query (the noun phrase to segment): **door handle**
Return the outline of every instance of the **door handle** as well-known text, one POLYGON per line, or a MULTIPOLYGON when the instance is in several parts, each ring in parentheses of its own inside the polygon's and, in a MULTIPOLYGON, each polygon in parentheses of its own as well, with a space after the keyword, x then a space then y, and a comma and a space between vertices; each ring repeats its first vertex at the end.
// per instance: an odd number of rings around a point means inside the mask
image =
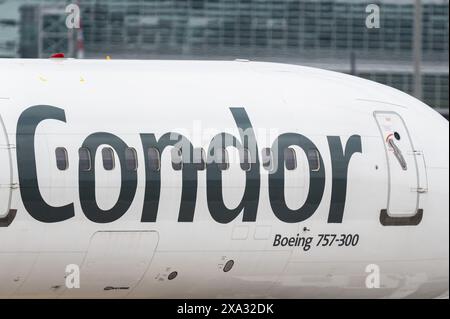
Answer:
POLYGON ((393 150, 394 154, 403 170, 405 170, 405 172, 408 168, 408 166, 404 157, 401 151, 395 143, 394 139, 393 134, 390 134, 387 139, 388 144, 390 145, 393 150))

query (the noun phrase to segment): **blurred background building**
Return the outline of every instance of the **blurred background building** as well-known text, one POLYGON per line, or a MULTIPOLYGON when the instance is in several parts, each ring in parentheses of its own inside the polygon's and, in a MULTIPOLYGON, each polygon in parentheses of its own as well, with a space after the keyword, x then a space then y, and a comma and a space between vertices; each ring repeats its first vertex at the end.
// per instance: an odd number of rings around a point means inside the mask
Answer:
POLYGON ((418 97, 448 116, 449 100, 449 0, 420 0, 420 20, 415 20, 415 0, 77 0, 0 0, 0 57, 47 57, 54 52, 64 52, 70 56, 76 56, 77 48, 83 47, 84 58, 103 58, 108 55, 114 58, 159 59, 245 59, 281 62, 314 66, 353 74, 395 87, 418 97), (71 2, 80 4, 82 32, 67 30, 65 7, 71 2), (366 28, 366 6, 374 3, 380 7, 380 28, 366 28), (414 51, 415 43, 421 54, 419 68, 421 76, 415 77, 414 51), (418 21, 421 31, 419 36, 413 32, 418 21))

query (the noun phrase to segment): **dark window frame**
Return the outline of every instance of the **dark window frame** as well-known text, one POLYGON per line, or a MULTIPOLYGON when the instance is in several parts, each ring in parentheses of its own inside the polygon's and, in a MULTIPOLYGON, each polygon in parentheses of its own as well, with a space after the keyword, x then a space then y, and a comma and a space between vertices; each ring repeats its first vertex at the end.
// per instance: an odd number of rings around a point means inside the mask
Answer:
POLYGON ((159 172, 161 169, 161 153, 158 148, 153 147, 149 147, 151 148, 148 148, 146 152, 147 152, 149 168, 150 169, 154 172, 159 172), (156 157, 155 159, 152 155, 156 155, 156 157), (153 152, 154 150, 154 154, 150 153, 153 152))
POLYGON ((229 157, 228 150, 225 148, 221 148, 219 149, 220 155, 220 159, 217 158, 217 153, 215 156, 215 161, 216 165, 218 165, 219 170, 224 171, 228 170, 230 167, 229 157))
POLYGON ((312 172, 316 172, 320 171, 321 167, 320 154, 318 150, 316 149, 309 149, 307 153, 308 163, 311 163, 311 161, 314 161, 317 165, 313 167, 310 167, 310 168, 312 172), (316 157, 312 158, 312 156, 313 155, 316 157))
POLYGON ((271 171, 273 167, 273 150, 270 148, 263 148, 261 152, 262 154, 262 160, 263 168, 267 170, 267 171, 271 171))
POLYGON ((183 162, 183 153, 181 148, 176 147, 171 150, 171 158, 172 166, 173 170, 177 171, 181 171, 183 168, 184 163, 183 162))
POLYGON ((251 154, 249 150, 247 148, 243 148, 242 151, 242 160, 240 164, 240 166, 242 170, 247 172, 251 170, 252 168, 251 154))
POLYGON ((64 171, 68 170, 69 166, 69 161, 67 149, 63 147, 58 147, 55 149, 55 153, 56 165, 59 171, 64 171), (58 152, 61 151, 62 151, 63 155, 63 158, 62 158, 58 155, 62 154, 58 152), (63 166, 60 165, 62 162, 63 166))
POLYGON ((204 171, 206 168, 206 153, 204 149, 202 148, 194 148, 193 153, 193 157, 194 165, 198 171, 204 171))
POLYGON ((125 161, 126 169, 129 171, 137 171, 139 165, 138 164, 138 157, 136 149, 131 147, 129 147, 125 149, 125 161), (129 157, 130 154, 133 154, 132 158, 129 157), (130 165, 130 163, 135 163, 132 165, 130 165))
POLYGON ((92 170, 93 165, 92 164, 92 158, 90 150, 88 148, 82 147, 83 148, 79 148, 78 153, 79 157, 79 161, 80 171, 84 172, 88 172, 92 170), (84 152, 87 154, 87 158, 82 158, 81 153, 84 152), (87 163, 89 165, 88 167, 83 164, 83 163, 87 163))
POLYGON ((103 168, 107 171, 113 171, 115 168, 115 157, 114 150, 110 147, 104 147, 101 152, 102 154, 102 160, 103 168), (109 159, 106 155, 110 155, 109 159))
POLYGON ((298 166, 297 161, 297 157, 295 149, 294 149, 290 147, 284 150, 284 163, 286 170, 291 171, 292 171, 296 170, 298 166))

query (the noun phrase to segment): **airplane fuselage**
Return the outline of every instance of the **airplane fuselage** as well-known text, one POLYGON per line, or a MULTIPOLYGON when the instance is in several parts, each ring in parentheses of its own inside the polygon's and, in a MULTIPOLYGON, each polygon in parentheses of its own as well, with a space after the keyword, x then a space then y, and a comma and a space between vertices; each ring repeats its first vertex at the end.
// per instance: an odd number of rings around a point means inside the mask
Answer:
POLYGON ((0 60, 0 104, 0 298, 44 298, 100 297, 157 298, 171 297, 301 298, 438 297, 448 292, 448 121, 419 101, 394 89, 342 74, 286 65, 247 62, 81 61, 64 60, 0 60), (70 269, 79 269, 80 287, 67 287, 70 269))

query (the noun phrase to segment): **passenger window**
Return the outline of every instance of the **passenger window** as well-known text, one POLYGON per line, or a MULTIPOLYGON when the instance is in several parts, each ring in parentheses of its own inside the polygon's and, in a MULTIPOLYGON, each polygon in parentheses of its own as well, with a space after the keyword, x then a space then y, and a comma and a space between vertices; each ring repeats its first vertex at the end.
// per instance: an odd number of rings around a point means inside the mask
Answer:
POLYGON ((311 171, 312 171, 316 172, 320 170, 320 155, 317 149, 312 149, 308 150, 308 158, 310 166, 311 171))
POLYGON ((229 162, 228 151, 225 149, 223 148, 219 150, 216 155, 216 163, 218 166, 220 170, 224 171, 229 169, 229 162))
POLYGON ((68 164, 69 166, 68 159, 68 154, 66 149, 62 147, 58 147, 55 151, 56 160, 57 168, 62 171, 64 171, 68 169, 68 164))
POLYGON ((183 166, 183 162, 182 151, 180 148, 173 148, 171 152, 172 156, 172 167, 175 171, 179 171, 182 170, 183 166))
POLYGON ((102 149, 102 154, 103 166, 105 170, 110 171, 114 169, 115 165, 114 156, 114 152, 112 149, 112 148, 107 147, 102 149))
POLYGON ((250 171, 251 169, 251 158, 249 150, 244 148, 242 151, 242 156, 241 169, 245 171, 250 171))
POLYGON ((160 171, 161 165, 161 159, 159 150, 155 148, 149 148, 147 152, 148 156, 149 166, 150 169, 155 172, 160 171))
POLYGON ((91 159, 91 155, 89 149, 85 148, 80 148, 79 151, 79 163, 80 171, 85 172, 87 172, 91 170, 92 168, 91 159))
POLYGON ((271 149, 269 148, 264 148, 262 151, 262 158, 263 166, 266 170, 270 170, 272 169, 273 153, 271 149))
POLYGON ((138 167, 138 163, 137 154, 136 150, 133 148, 127 148, 125 151, 125 155, 126 169, 129 171, 136 171, 138 167))
POLYGON ((290 171, 295 170, 297 167, 297 162, 295 150, 292 148, 286 148, 284 152, 285 164, 286 169, 290 171))
POLYGON ((195 148, 193 152, 194 152, 193 155, 194 165, 197 170, 201 171, 205 170, 206 166, 206 162, 205 159, 206 157, 205 152, 203 148, 195 148))

